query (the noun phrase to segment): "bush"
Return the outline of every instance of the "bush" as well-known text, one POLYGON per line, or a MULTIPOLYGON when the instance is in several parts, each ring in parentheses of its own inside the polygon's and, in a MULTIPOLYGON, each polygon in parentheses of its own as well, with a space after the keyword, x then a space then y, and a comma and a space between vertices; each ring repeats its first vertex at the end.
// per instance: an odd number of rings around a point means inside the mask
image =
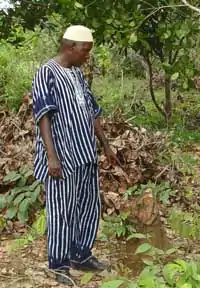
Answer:
MULTIPOLYGON (((48 32, 48 29, 44 29, 36 28, 34 32, 30 31, 20 32, 25 34, 22 36, 25 40, 17 47, 3 40, 0 43, 0 64, 1 68, 0 75, 0 82, 1 94, 0 98, 1 104, 4 104, 10 110, 16 111, 22 103, 23 95, 31 90, 32 83, 32 79, 37 68, 45 61, 54 55, 57 48, 56 46, 56 42, 48 32)), ((59 35, 55 32, 55 38, 59 35)))

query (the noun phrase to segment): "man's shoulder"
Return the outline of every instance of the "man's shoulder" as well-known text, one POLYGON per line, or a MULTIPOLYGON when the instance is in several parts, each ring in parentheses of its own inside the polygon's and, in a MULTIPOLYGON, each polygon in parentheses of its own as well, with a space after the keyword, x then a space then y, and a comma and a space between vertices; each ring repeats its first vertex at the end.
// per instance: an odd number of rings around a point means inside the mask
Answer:
POLYGON ((35 75, 37 78, 37 75, 41 77, 54 78, 55 76, 55 68, 53 63, 53 59, 51 59, 41 64, 40 65, 40 66, 36 68, 35 75))

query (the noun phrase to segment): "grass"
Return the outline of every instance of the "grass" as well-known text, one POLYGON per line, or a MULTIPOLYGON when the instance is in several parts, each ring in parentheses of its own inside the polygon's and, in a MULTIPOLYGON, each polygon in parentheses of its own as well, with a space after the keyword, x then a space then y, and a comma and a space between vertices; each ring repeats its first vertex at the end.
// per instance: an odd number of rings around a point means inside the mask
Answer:
MULTIPOLYGON (((138 126, 142 126, 150 130, 159 131, 157 130, 164 131, 168 130, 171 136, 172 141, 180 147, 184 147, 185 145, 189 145, 193 143, 200 142, 200 122, 196 122, 196 117, 200 112, 200 100, 198 90, 193 90, 183 93, 183 102, 177 99, 178 91, 172 92, 173 106, 173 115, 168 128, 166 126, 166 122, 162 115, 157 110, 151 100, 148 89, 148 84, 145 79, 136 79, 132 78, 116 79, 111 75, 106 77, 99 77, 94 79, 93 89, 94 93, 97 97, 99 104, 102 106, 105 116, 110 115, 119 108, 125 117, 126 118, 132 118, 133 125, 138 126), (102 98, 99 100, 99 95, 102 98)), ((164 99, 164 89, 157 89, 155 94, 160 104, 164 99)))

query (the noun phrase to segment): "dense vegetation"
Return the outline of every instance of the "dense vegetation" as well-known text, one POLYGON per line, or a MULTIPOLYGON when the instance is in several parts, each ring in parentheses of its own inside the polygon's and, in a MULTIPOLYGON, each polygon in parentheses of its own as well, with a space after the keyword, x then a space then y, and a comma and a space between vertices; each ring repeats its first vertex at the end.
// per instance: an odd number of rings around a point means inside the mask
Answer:
MULTIPOLYGON (((199 14, 178 0, 124 1, 110 1, 106 0, 96 1, 81 0, 37 1, 14 1, 8 10, 0 12, 1 29, 0 36, 0 103, 1 107, 0 116, 1 126, 0 153, 3 159, 0 163, 0 225, 0 231, 7 232, 10 223, 20 221, 30 228, 24 237, 17 240, 15 244, 25 245, 37 241, 37 237, 45 234, 45 214, 42 189, 39 183, 32 178, 32 167, 24 167, 25 163, 14 169, 13 162, 9 162, 12 156, 11 145, 19 145, 24 142, 25 132, 19 139, 18 134, 28 130, 28 128, 9 136, 15 118, 19 120, 14 125, 21 130, 24 119, 27 121, 31 119, 31 114, 18 112, 24 100, 24 95, 31 91, 32 78, 38 66, 57 53, 60 38, 67 25, 79 23, 85 24, 94 30, 95 44, 93 51, 94 61, 83 69, 91 84, 95 95, 103 108, 105 117, 109 117, 111 127, 120 124, 116 131, 105 123, 106 132, 115 140, 128 130, 127 123, 135 127, 134 140, 125 136, 129 146, 133 145, 139 156, 133 160, 125 144, 118 148, 119 155, 126 155, 130 161, 127 163, 138 163, 137 179, 131 187, 125 186, 123 173, 117 175, 120 184, 124 184, 124 190, 119 202, 126 200, 134 201, 135 197, 143 195, 147 189, 151 189, 156 200, 166 209, 164 215, 166 227, 174 232, 174 238, 180 237, 177 245, 172 249, 159 249, 148 243, 148 234, 138 230, 137 225, 129 223, 129 212, 119 209, 118 214, 114 213, 117 209, 112 210, 112 216, 107 216, 98 241, 113 242, 117 239, 128 241, 143 241, 143 244, 138 246, 135 253, 141 257, 144 268, 139 276, 133 279, 124 271, 123 276, 113 277, 103 280, 101 288, 130 287, 158 287, 197 288, 200 282, 200 267, 192 249, 196 249, 199 239, 200 220, 199 215, 200 208, 199 195, 199 170, 200 110, 199 91, 200 87, 199 72, 199 39, 200 35, 199 14), (185 240, 187 245, 181 245, 185 240)), ((87 285, 95 275, 91 274, 80 280, 87 285)), ((128 177, 131 177, 130 165, 126 163, 128 177)), ((198 1, 191 1, 191 5, 198 6, 198 1)), ((102 157, 101 167, 106 166, 102 157)), ((111 191, 120 187, 112 187, 111 191)), ((106 189, 105 182, 102 187, 106 189)), ((117 147, 115 142, 112 147, 117 147)))

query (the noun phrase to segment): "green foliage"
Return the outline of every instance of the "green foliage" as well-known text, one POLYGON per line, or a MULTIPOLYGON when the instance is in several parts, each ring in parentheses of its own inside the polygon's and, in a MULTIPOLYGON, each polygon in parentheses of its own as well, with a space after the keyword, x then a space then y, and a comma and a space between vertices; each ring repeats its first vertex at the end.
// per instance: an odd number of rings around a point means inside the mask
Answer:
POLYGON ((130 45, 146 59, 149 69, 150 80, 149 81, 151 97, 158 111, 165 117, 168 122, 172 114, 171 85, 171 81, 179 79, 182 88, 187 89, 189 85, 189 80, 194 76, 197 71, 195 67, 195 63, 191 61, 190 53, 196 42, 199 31, 199 26, 192 12, 184 6, 184 8, 176 7, 174 1, 168 1, 167 6, 165 1, 151 1, 153 8, 149 11, 149 5, 145 2, 143 3, 135 14, 135 21, 134 30, 130 38, 130 45), (163 107, 156 100, 152 79, 153 75, 152 68, 154 57, 158 59, 159 68, 164 71, 165 79, 165 99, 163 107))
POLYGON ((41 191, 41 186, 39 181, 35 181, 30 183, 30 179, 34 176, 32 170, 22 168, 18 171, 13 171, 9 173, 4 179, 4 183, 12 186, 8 192, 0 196, 0 211, 7 211, 4 215, 5 219, 11 220, 16 218, 20 221, 24 223, 29 220, 29 212, 33 209, 38 209, 41 205, 39 198, 41 191))
MULTIPOLYGON (((104 73, 112 68, 111 62, 110 51, 106 48, 111 47, 115 51, 116 45, 120 55, 119 60, 120 73, 123 73, 127 57, 128 51, 134 51, 145 59, 146 65, 149 69, 151 79, 153 75, 151 70, 156 59, 157 69, 164 71, 165 77, 165 89, 164 104, 160 104, 156 98, 154 88, 150 78, 150 92, 153 102, 155 106, 167 120, 167 125, 172 114, 171 81, 178 81, 180 88, 188 89, 192 78, 196 75, 197 69, 194 61, 191 61, 192 54, 191 51, 195 46, 198 38, 199 28, 198 22, 194 13, 186 7, 180 7, 178 1, 172 0, 168 1, 160 0, 142 1, 138 0, 133 2, 128 0, 122 3, 118 0, 114 2, 106 0, 102 3, 92 2, 88 0, 70 1, 69 0, 49 1, 44 0, 42 1, 31 1, 28 5, 28 11, 24 1, 12 1, 14 6, 8 10, 7 14, 2 14, 2 22, 7 29, 3 29, 7 36, 9 42, 21 44, 22 46, 27 36, 23 33, 24 28, 34 30, 40 23, 40 27, 47 33, 47 27, 54 32, 58 28, 61 34, 66 27, 71 23, 76 24, 82 23, 88 26, 94 30, 97 55, 97 61, 101 67, 104 73), (58 20, 54 13, 60 14, 62 21, 58 20)), ((8 94, 16 88, 12 85, 13 89, 7 91, 8 94)))
POLYGON ((1 68, 0 75, 0 89, 1 87, 0 99, 1 103, 6 105, 10 110, 17 110, 22 103, 24 94, 31 91, 32 80, 35 72, 42 62, 44 62, 55 54, 58 44, 58 39, 62 23, 58 15, 54 15, 54 18, 50 21, 53 23, 56 21, 53 19, 56 18, 58 28, 50 28, 48 27, 42 30, 37 26, 33 32, 28 30, 24 31, 22 27, 16 25, 18 29, 14 29, 9 39, 5 40, 1 40, 0 51, 0 64, 1 68), (19 33, 23 39, 20 46, 16 47, 7 41, 10 39, 10 42, 14 41, 19 33))
POLYGON ((101 288, 110 288, 125 287, 132 288, 130 287, 141 288, 168 288, 172 287, 177 288, 198 288, 200 284, 200 264, 196 262, 190 261, 192 262, 187 262, 183 260, 176 260, 173 262, 167 264, 163 266, 159 265, 152 265, 145 267, 141 274, 139 276, 137 280, 133 282, 127 279, 122 279, 106 281, 101 285, 101 288))
POLYGON ((124 237, 131 232, 134 231, 134 228, 128 224, 127 225, 126 220, 129 215, 129 213, 120 213, 120 215, 116 216, 106 216, 102 232, 106 237, 124 237))
POLYGON ((6 226, 6 221, 3 216, 0 215, 0 233, 3 231, 6 226))
POLYGON ((148 260, 149 258, 143 260, 145 267, 138 277, 133 281, 121 277, 113 279, 105 280, 101 286, 101 288, 118 287, 124 287, 147 288, 171 288, 169 287, 178 288, 186 288, 188 287, 195 288, 199 287, 200 283, 200 263, 192 261, 190 262, 180 259, 175 260, 172 262, 165 264, 164 261, 165 257, 170 255, 177 251, 174 247, 166 251, 165 252, 150 245, 145 243, 137 248, 136 254, 143 254, 147 256, 151 256, 153 260, 148 260))
MULTIPOLYGON (((127 280, 110 280, 112 281, 105 282, 102 284, 100 288, 118 288, 122 286, 120 285, 128 284, 129 281, 127 280)), ((132 286, 127 286, 130 287, 132 286)))
POLYGON ((164 182, 164 181, 159 184, 150 182, 146 183, 148 184, 135 185, 135 186, 130 188, 125 192, 124 196, 126 200, 128 200, 130 196, 137 195, 143 195, 146 190, 149 189, 151 190, 154 197, 154 198, 158 200, 165 205, 171 204, 170 203, 169 198, 175 194, 175 192, 171 187, 170 183, 168 181, 164 182))
POLYGON ((141 233, 137 233, 136 229, 131 225, 128 223, 127 219, 130 214, 131 213, 127 213, 123 212, 116 216, 106 216, 102 232, 103 239, 112 238, 110 237, 124 238, 128 241, 132 239, 145 239, 146 237, 145 235, 141 233))
POLYGON ((34 231, 35 235, 40 236, 46 235, 45 234, 47 228, 46 217, 46 209, 42 209, 39 214, 36 218, 36 219, 32 226, 32 230, 34 231))
POLYGON ((144 108, 141 104, 141 98, 140 94, 143 93, 144 85, 144 81, 134 78, 130 78, 130 74, 128 77, 113 77, 113 74, 116 73, 117 68, 115 64, 114 66, 106 77, 95 77, 93 85, 93 91, 96 96, 101 96, 101 99, 97 102, 102 106, 103 110, 105 116, 110 115, 119 109, 123 112, 126 118, 133 117, 133 115, 142 115, 143 118, 146 117, 146 113, 144 113, 144 108))
POLYGON ((96 65, 98 66, 100 70, 102 75, 105 76, 111 69, 112 65, 111 61, 111 57, 112 57, 110 49, 106 45, 102 45, 102 44, 96 47, 95 48, 94 54, 95 54, 96 65))
POLYGON ((163 274, 165 278, 166 282, 166 283, 170 285, 170 287, 176 287, 195 288, 199 287, 200 283, 200 264, 192 261, 188 263, 183 260, 177 260, 173 263, 166 264, 163 270, 163 274))
POLYGON ((26 246, 32 243, 35 239, 33 235, 31 234, 33 233, 28 233, 28 234, 22 237, 16 239, 12 241, 10 245, 7 248, 8 251, 11 252, 15 252, 19 250, 24 248, 26 246))
POLYGON ((182 211, 180 210, 174 209, 171 213, 169 220, 171 227, 176 233, 182 237, 195 240, 195 239, 199 239, 200 235, 200 219, 199 214, 195 213, 182 211))
POLYGON ((90 272, 86 273, 81 277, 81 279, 80 284, 82 285, 86 285, 87 284, 91 281, 94 276, 94 273, 90 272))
POLYGON ((9 245, 8 249, 11 253, 13 251, 15 252, 19 250, 25 248, 23 247, 33 243, 36 239, 45 235, 47 227, 46 226, 46 210, 44 209, 42 209, 36 218, 35 222, 31 225, 33 226, 29 228, 28 233, 27 233, 22 237, 16 239, 12 241, 10 247, 9 245))

